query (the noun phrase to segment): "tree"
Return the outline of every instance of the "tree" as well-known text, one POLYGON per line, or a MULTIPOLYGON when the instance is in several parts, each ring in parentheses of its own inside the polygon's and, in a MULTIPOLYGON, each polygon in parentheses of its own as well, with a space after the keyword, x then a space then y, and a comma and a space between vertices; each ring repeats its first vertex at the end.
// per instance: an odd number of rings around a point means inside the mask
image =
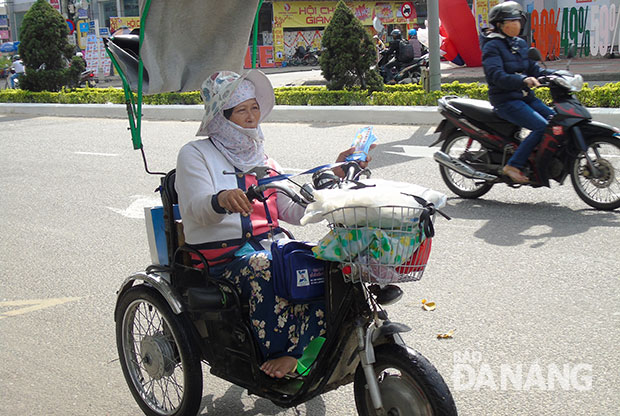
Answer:
POLYGON ((375 47, 369 33, 365 30, 360 22, 342 0, 340 0, 334 12, 332 19, 324 32, 321 43, 324 50, 320 58, 320 64, 323 75, 328 82, 327 88, 333 90, 361 86, 362 89, 377 90, 383 89, 382 79, 377 71, 370 67, 376 63, 375 47))
POLYGON ((67 24, 60 13, 56 10, 45 0, 37 0, 25 15, 20 31, 20 39, 19 52, 27 71, 20 79, 21 88, 33 91, 58 91, 65 85, 76 83, 79 76, 77 69, 71 70, 68 66, 73 54, 73 47, 68 41, 67 37, 69 33, 67 24))

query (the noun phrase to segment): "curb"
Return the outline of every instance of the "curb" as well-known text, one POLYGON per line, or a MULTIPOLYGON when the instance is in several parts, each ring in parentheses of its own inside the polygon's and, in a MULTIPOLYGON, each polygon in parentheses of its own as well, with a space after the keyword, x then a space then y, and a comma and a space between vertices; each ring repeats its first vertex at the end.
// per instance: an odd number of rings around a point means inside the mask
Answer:
MULTIPOLYGON (((443 118, 439 113, 436 106, 289 106, 281 105, 275 107, 265 121, 280 123, 305 123, 312 122, 354 124, 437 125, 443 118)), ((63 117, 110 118, 127 119, 126 105, 118 104, 42 104, 20 103, 0 103, 0 114, 16 114, 38 116, 63 117)), ((174 121, 201 121, 204 113, 203 105, 143 105, 143 120, 174 121)), ((620 109, 612 108, 589 108, 594 120, 611 125, 617 125, 620 120, 620 109)))

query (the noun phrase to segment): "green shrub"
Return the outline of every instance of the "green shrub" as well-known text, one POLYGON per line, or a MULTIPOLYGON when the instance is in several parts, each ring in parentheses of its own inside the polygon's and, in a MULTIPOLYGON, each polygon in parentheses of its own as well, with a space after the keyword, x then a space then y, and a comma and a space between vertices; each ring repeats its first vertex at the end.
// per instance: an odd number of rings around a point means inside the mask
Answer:
POLYGON ((337 5, 332 18, 325 30, 320 44, 324 49, 319 61, 323 75, 328 83, 328 90, 340 90, 357 86, 363 89, 376 90, 381 90, 383 85, 382 79, 376 70, 369 69, 376 63, 376 56, 375 47, 369 33, 342 0, 340 0, 337 5))
MULTIPOLYGON (((463 84, 457 82, 442 85, 441 90, 427 93, 418 85, 387 85, 384 91, 372 91, 357 89, 329 90, 324 86, 296 87, 283 87, 274 89, 277 105, 302 105, 320 106, 343 105, 368 105, 435 106, 439 97, 450 95, 487 100, 487 85, 477 83, 463 84)), ((125 104, 124 90, 112 88, 78 88, 76 89, 63 89, 58 92, 34 92, 22 90, 0 90, 0 102, 11 103, 59 103, 82 104, 94 103, 99 104, 125 104)), ((592 88, 586 86, 575 95, 587 107, 620 108, 620 82, 592 88)), ((143 103, 153 105, 169 105, 173 104, 192 105, 202 104, 199 92, 186 92, 182 93, 166 93, 143 96, 143 103)), ((548 105, 552 100, 548 88, 537 88, 534 93, 548 105)))
POLYGON ((72 57, 73 48, 67 40, 68 32, 68 27, 62 15, 45 0, 37 0, 25 14, 20 31, 20 39, 19 52, 27 71, 20 79, 20 88, 32 91, 59 91, 63 86, 76 84, 79 76, 75 69, 71 70, 67 64, 72 57))

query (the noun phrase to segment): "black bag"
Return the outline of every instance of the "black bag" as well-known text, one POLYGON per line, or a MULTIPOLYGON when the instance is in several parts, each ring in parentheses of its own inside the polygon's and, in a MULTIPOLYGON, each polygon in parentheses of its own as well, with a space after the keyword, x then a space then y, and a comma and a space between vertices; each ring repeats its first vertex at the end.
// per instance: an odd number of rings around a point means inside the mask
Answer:
POLYGON ((401 62, 408 62, 413 61, 414 57, 414 52, 413 45, 410 44, 408 40, 402 39, 399 43, 399 49, 398 60, 401 62))

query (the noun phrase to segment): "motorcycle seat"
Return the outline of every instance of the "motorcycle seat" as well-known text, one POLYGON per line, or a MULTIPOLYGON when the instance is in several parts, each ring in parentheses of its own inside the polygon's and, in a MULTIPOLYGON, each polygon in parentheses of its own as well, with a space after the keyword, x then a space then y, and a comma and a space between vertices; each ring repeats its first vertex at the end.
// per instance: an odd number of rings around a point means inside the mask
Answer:
POLYGON ((488 102, 489 101, 465 98, 457 98, 449 101, 450 105, 458 109, 469 117, 482 122, 489 123, 506 123, 506 121, 497 116, 492 105, 488 102))

